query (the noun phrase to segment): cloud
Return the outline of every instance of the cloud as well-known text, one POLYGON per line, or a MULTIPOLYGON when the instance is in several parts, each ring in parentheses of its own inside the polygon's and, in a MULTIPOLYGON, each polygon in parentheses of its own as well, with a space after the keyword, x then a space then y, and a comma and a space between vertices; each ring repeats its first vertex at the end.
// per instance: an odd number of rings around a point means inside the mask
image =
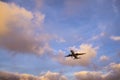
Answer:
POLYGON ((109 60, 109 57, 103 55, 103 56, 100 57, 100 61, 104 61, 102 62, 107 61, 109 60))
POLYGON ((85 71, 75 72, 74 75, 76 78, 76 80, 116 80, 120 79, 120 75, 119 77, 120 73, 120 64, 112 63, 108 66, 107 66, 105 70, 107 72, 98 71, 94 72, 96 71, 85 71))
POLYGON ((20 7, 13 3, 5 3, 0 1, 0 7, 1 5, 0 10, 1 10, 0 17, 1 18, 0 21, 0 48, 2 48, 12 52, 19 53, 31 53, 42 54, 46 52, 47 50, 47 52, 51 51, 51 49, 48 43, 51 37, 50 36, 50 35, 43 33, 42 29, 42 25, 44 21, 45 15, 39 12, 33 12, 29 11, 22 7, 20 7))
POLYGON ((0 79, 3 80, 40 80, 39 77, 28 74, 21 74, 8 72, 3 71, 5 72, 0 71, 0 79))
MULTIPOLYGON (((76 72, 72 75, 75 76, 76 79, 74 80, 119 80, 120 78, 120 64, 118 63, 119 64, 113 63, 110 64, 102 69, 104 69, 105 70, 97 71, 82 71, 76 72)), ((67 80, 71 77, 68 78, 65 76, 57 72, 53 72, 49 71, 43 74, 38 75, 40 76, 36 76, 29 74, 24 74, 14 73, 2 71, 0 71, 0 79, 3 80, 67 80)))
POLYGON ((120 75, 119 77, 120 73, 120 64, 112 63, 111 63, 108 68, 109 68, 110 71, 107 73, 106 72, 105 79, 108 80, 116 80, 120 79, 120 75))
POLYGON ((105 32, 101 32, 100 34, 94 36, 89 40, 97 40, 105 36, 106 35, 105 32))
POLYGON ((88 44, 81 44, 79 48, 73 47, 70 48, 74 50, 77 52, 82 52, 83 54, 83 52, 87 54, 80 56, 79 55, 80 59, 74 60, 73 58, 69 57, 67 58, 63 56, 67 55, 62 51, 59 51, 59 54, 54 57, 56 57, 55 60, 56 60, 60 63, 64 65, 73 66, 78 66, 79 65, 84 66, 88 66, 91 62, 91 60, 95 57, 97 53, 97 48, 99 47, 93 47, 92 45, 88 44))
POLYGON ((56 35, 54 35, 54 36, 56 40, 56 42, 61 43, 65 43, 67 41, 65 39, 56 35))
POLYGON ((76 78, 76 80, 102 80, 102 78, 101 74, 102 76, 101 72, 94 72, 84 71, 80 71, 82 72, 77 72, 74 74, 76 78))
POLYGON ((67 78, 63 75, 62 75, 59 73, 51 72, 49 71, 43 75, 39 76, 36 76, 28 74, 24 74, 14 73, 7 72, 3 71, 5 72, 1 71, 0 72, 0 80, 67 80, 67 78))
POLYGON ((120 36, 111 36, 110 38, 115 41, 120 41, 120 36))
POLYGON ((55 73, 54 71, 54 73, 49 71, 48 72, 40 77, 40 80, 67 80, 67 78, 59 73, 55 73))

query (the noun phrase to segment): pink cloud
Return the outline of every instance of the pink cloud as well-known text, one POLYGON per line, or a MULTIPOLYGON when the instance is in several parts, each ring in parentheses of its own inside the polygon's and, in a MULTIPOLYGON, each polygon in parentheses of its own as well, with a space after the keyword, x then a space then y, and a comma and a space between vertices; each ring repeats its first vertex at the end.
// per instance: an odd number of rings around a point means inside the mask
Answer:
POLYGON ((42 33, 42 25, 44 21, 45 15, 39 12, 33 12, 29 11, 22 7, 20 7, 13 3, 5 3, 0 1, 0 6, 1 4, 0 11, 1 9, 0 19, 0 27, 1 25, 0 32, 0 48, 2 48, 12 52, 19 53, 33 53, 38 54, 40 55, 45 53, 46 52, 50 52, 52 50, 49 44, 49 40, 50 40, 52 36, 45 33, 42 33))

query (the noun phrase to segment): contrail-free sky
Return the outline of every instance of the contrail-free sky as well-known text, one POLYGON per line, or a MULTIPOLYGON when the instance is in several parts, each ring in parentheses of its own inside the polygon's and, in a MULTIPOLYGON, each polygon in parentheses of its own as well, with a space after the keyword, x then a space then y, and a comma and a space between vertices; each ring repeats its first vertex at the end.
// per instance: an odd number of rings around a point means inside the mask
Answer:
POLYGON ((30 79, 37 80, 94 80, 119 80, 120 78, 120 20, 120 0, 0 0, 0 79, 19 80, 21 79, 26 80, 32 80, 30 79), (80 59, 76 60, 70 57, 65 57, 65 55, 70 54, 71 49, 77 52, 82 52, 87 54, 80 56, 80 59))

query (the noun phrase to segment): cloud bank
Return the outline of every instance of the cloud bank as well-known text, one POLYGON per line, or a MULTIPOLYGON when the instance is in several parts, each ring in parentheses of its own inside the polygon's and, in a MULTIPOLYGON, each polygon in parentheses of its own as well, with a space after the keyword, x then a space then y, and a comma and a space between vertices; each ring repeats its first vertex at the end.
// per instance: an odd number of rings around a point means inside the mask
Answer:
MULTIPOLYGON (((104 72, 102 71, 86 71, 74 72, 72 75, 76 78, 73 80, 119 80, 120 78, 120 64, 112 63, 104 68, 104 72)), ((0 71, 0 80, 69 80, 67 79, 72 80, 68 77, 66 77, 66 76, 56 72, 51 72, 49 71, 45 73, 38 76, 36 76, 28 74, 11 73, 10 72, 0 71)))
POLYGON ((119 80, 120 78, 119 74, 120 76, 120 64, 112 63, 108 66, 107 66, 105 70, 107 72, 104 73, 100 71, 96 72, 98 71, 94 72, 96 71, 82 71, 74 73, 74 74, 76 78, 76 80, 119 80))
POLYGON ((0 80, 67 80, 67 79, 64 75, 60 75, 60 73, 51 72, 49 71, 43 75, 39 76, 36 76, 28 74, 22 74, 16 73, 4 72, 0 71, 0 80))
POLYGON ((42 54, 46 52, 50 52, 51 50, 51 49, 48 42, 49 42, 49 41, 51 37, 47 34, 42 33, 42 25, 44 21, 45 15, 39 12, 33 12, 29 11, 22 7, 20 7, 13 3, 5 3, 0 1, 0 19, 1 17, 0 22, 0 48, 2 48, 12 52, 19 53, 31 53, 42 54))

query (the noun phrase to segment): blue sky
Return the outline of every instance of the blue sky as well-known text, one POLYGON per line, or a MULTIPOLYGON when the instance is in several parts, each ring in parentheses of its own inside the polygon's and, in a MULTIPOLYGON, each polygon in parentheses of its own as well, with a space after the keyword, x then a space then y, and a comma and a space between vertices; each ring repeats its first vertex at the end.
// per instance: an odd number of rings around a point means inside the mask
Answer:
MULTIPOLYGON (((37 75, 43 74, 40 79, 44 80, 47 78, 50 80, 50 78, 44 76, 56 73, 62 74, 65 78, 62 77, 61 79, 76 80, 83 79, 82 75, 89 76, 85 73, 89 73, 92 75, 98 75, 100 70, 102 74, 100 77, 105 75, 105 74, 109 73, 105 67, 109 67, 113 66, 118 66, 117 69, 120 70, 120 42, 120 22, 119 24, 120 18, 120 0, 90 0, 92 1, 86 0, 0 0, 0 27, 1 27, 0 32, 0 71, 6 72, 10 72, 14 73, 17 72, 21 74, 25 74, 23 73, 39 76, 37 75), (86 52, 86 55, 82 56, 80 60, 74 60, 71 58, 65 58, 64 56, 70 53, 69 49, 73 49, 77 52, 86 52)), ((104 78, 109 79, 109 75, 104 78)), ((112 67, 111 70, 114 71, 114 68, 112 67)))

